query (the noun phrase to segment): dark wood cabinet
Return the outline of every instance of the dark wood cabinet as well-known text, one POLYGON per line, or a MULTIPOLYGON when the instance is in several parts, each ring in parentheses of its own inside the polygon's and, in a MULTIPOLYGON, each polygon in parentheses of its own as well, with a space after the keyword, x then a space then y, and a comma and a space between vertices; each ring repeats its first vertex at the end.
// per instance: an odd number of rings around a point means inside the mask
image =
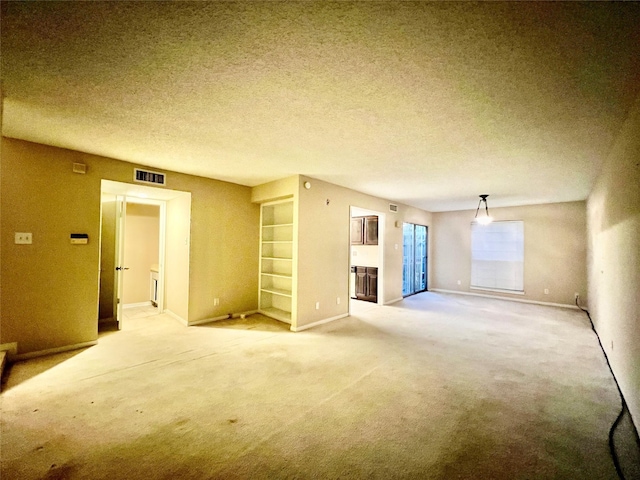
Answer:
POLYGON ((353 217, 351 220, 351 245, 362 245, 364 242, 364 217, 353 217))
POLYGON ((378 216, 372 216, 370 217, 364 217, 364 245, 378 245, 378 216))
POLYGON ((367 293, 366 300, 373 302, 377 302, 377 285, 378 279, 377 272, 378 268, 373 268, 367 267, 367 293))
POLYGON ((351 222, 351 245, 378 245, 378 216, 366 216, 364 217, 352 217, 351 222))
POLYGON ((367 267, 356 267, 356 283, 355 290, 357 299, 362 299, 366 296, 367 288, 367 267))
POLYGON ((363 301, 377 302, 377 273, 378 269, 375 267, 356 267, 356 298, 363 301))

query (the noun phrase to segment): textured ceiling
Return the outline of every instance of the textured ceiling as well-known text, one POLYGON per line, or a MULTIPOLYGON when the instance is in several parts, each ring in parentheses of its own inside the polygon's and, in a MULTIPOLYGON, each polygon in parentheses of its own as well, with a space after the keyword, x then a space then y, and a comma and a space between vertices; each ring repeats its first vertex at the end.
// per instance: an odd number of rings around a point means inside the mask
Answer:
POLYGON ((3 135, 251 186, 298 173, 432 211, 475 208, 478 193, 490 193, 490 207, 584 199, 640 87, 640 3, 485 3, 175 2, 4 2, 2 3, 2 86, 4 97, 3 135))

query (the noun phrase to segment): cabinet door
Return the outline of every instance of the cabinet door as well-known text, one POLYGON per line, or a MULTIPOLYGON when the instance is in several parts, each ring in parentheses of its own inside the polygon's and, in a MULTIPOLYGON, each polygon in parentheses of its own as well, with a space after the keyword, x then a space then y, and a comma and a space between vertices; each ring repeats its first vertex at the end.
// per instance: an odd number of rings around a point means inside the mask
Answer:
POLYGON ((378 269, 373 267, 368 267, 366 275, 367 291, 366 300, 373 302, 377 302, 377 284, 378 278, 377 273, 378 269))
POLYGON ((364 243, 367 245, 378 245, 378 217, 376 216, 364 217, 364 232, 365 230, 364 239, 364 243))
POLYGON ((364 242, 364 219, 361 217, 355 217, 351 219, 351 245, 362 245, 364 242))
POLYGON ((367 267, 356 267, 356 298, 361 300, 365 300, 367 296, 367 267))

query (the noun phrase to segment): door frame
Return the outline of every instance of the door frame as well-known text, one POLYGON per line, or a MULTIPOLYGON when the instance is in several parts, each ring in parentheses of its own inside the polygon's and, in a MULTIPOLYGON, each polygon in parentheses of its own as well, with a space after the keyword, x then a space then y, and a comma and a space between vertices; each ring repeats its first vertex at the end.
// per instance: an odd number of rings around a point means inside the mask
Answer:
MULTIPOLYGON (((166 248, 167 226, 167 202, 184 194, 192 195, 188 192, 108 180, 101 179, 101 193, 115 195, 116 199, 116 231, 115 266, 126 266, 119 263, 120 257, 124 248, 124 234, 126 227, 126 203, 135 203, 155 205, 160 206, 159 217, 158 299, 158 312, 163 313, 166 309, 166 302, 165 288, 166 282, 165 265, 168 253, 166 248)), ((118 270, 114 277, 114 307, 113 311, 114 319, 117 323, 118 329, 122 329, 122 302, 117 302, 122 296, 122 270, 118 270)), ((102 229, 102 214, 101 216, 101 231, 102 229)), ((100 260, 97 266, 100 270, 100 260)), ((99 241, 102 242, 102 234, 99 241)))
MULTIPOLYGON (((353 264, 351 248, 351 218, 361 216, 378 216, 378 257, 377 292, 377 303, 370 302, 371 305, 384 305, 384 274, 385 270, 384 257, 385 250, 384 243, 386 232, 385 228, 386 222, 386 213, 353 205, 350 205, 348 223, 349 227, 348 230, 349 234, 348 241, 348 265, 347 272, 348 284, 350 287, 351 277, 351 265, 353 264)), ((350 293, 347 296, 349 304, 348 313, 351 314, 352 299, 350 293)))
POLYGON ((126 223, 126 211, 127 203, 126 196, 120 195, 116 195, 116 209, 115 232, 115 259, 114 263, 115 267, 114 279, 113 312, 114 317, 118 330, 122 330, 123 310, 123 306, 121 299, 123 295, 124 275, 123 269, 125 262, 124 256, 126 223))

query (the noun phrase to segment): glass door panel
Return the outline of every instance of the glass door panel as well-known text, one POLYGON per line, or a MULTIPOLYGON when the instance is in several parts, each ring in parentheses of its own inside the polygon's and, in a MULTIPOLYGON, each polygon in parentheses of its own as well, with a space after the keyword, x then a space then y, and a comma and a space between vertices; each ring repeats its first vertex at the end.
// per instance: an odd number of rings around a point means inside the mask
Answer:
POLYGON ((409 295, 427 290, 427 255, 428 235, 426 226, 404 223, 403 226, 403 296, 409 295))
POLYGON ((415 253, 414 258, 414 288, 415 292, 424 291, 427 286, 426 282, 427 278, 426 262, 427 258, 426 246, 427 234, 427 226, 415 225, 415 245, 414 249, 415 253))
POLYGON ((413 293, 413 277, 414 239, 413 224, 404 223, 403 228, 403 297, 413 293))

